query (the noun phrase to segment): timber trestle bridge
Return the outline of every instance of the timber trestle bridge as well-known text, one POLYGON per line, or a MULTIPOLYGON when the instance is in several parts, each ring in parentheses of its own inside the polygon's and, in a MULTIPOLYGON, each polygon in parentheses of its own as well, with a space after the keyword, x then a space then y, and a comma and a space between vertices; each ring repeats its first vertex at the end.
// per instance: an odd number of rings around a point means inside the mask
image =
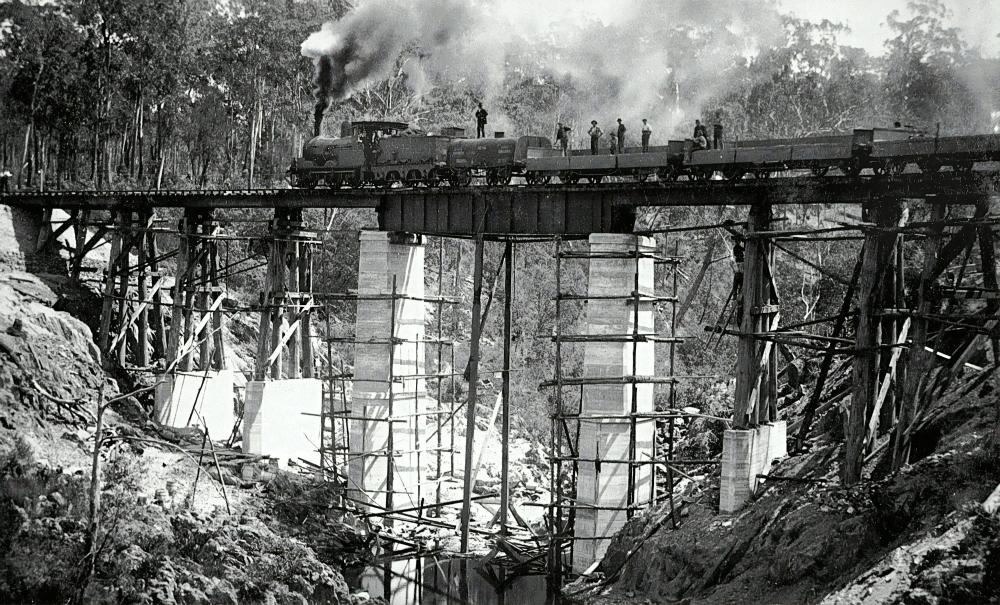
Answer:
POLYGON ((77 278, 95 247, 110 249, 101 280, 103 303, 98 340, 105 364, 157 375, 156 416, 163 424, 187 424, 194 410, 217 438, 240 425, 245 451, 281 458, 345 484, 358 512, 400 522, 443 523, 428 517, 457 504, 463 551, 472 535, 489 535, 529 560, 542 560, 557 579, 584 572, 601 558, 613 534, 638 511, 666 501, 674 512, 674 486, 693 469, 721 467, 720 513, 737 512, 767 478, 772 461, 806 445, 814 421, 842 401, 824 389, 839 359, 851 361, 840 478, 846 485, 860 481, 866 459, 883 451, 897 468, 909 461, 910 443, 936 390, 954 373, 982 371, 1000 355, 1000 298, 995 251, 1000 173, 992 163, 973 172, 850 177, 844 176, 576 185, 342 190, 310 189, 19 192, 0 195, 0 202, 40 225, 39 247, 59 241, 77 278), (724 436, 722 459, 684 460, 673 450, 676 431, 698 414, 678 398, 678 384, 721 377, 689 376, 677 371, 677 349, 692 332, 682 333, 676 321, 685 231, 726 228, 744 252, 730 296, 732 311, 709 329, 710 338, 736 338, 734 409, 724 436), (508 461, 511 350, 517 251, 541 242, 553 256, 552 378, 541 385, 554 401, 548 448, 551 493, 542 547, 509 494, 508 461), (779 253, 839 284, 844 293, 837 314, 796 322, 784 314, 774 261, 779 253), (503 363, 497 385, 479 380, 485 242, 501 242, 504 272, 503 363), (503 454, 495 518, 485 525, 472 519, 477 410, 490 407, 503 454), (225 354, 224 328, 238 314, 252 314, 258 327, 254 365, 233 406, 233 373, 225 354), (787 351, 804 351, 819 367, 797 421, 788 424, 777 407, 787 351), (337 236, 360 246, 357 288, 323 293, 314 287, 317 264, 332 265, 338 256, 323 242, 337 236), (228 302, 227 280, 254 260, 229 256, 230 245, 252 241, 265 271, 256 302, 228 302), (681 224, 650 223, 641 208, 726 207, 746 214, 735 221, 681 224), (471 332, 462 359, 456 358, 462 271, 460 239, 473 239, 471 332), (852 239, 858 259, 841 274, 811 260, 809 245, 852 239), (337 232, 304 210, 341 209, 370 213, 370 230, 337 232), (832 207, 839 216, 815 223, 789 221, 782 206, 832 207), (250 231, 231 210, 274 211, 250 231), (330 318, 353 315, 357 318, 351 331, 332 325, 330 318), (446 480, 462 479, 461 499, 447 495, 446 480), (425 271, 436 271, 436 292, 426 292, 425 271), (586 283, 568 282, 566 275, 586 275, 586 283), (455 424, 464 415, 465 435, 455 424))

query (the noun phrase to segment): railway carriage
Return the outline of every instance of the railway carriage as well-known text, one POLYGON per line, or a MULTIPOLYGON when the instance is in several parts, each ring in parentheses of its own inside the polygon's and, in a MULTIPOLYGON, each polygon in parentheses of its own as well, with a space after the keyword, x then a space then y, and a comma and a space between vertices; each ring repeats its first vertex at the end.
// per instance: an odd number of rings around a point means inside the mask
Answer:
POLYGON ((915 163, 924 172, 934 173, 947 166, 958 172, 970 172, 977 161, 1000 161, 1000 134, 985 135, 910 138, 903 140, 875 141, 872 147, 871 157, 874 162, 878 162, 881 169, 890 174, 897 174, 902 172, 908 164, 915 163))
POLYGON ((617 166, 619 175, 631 175, 640 183, 655 174, 662 180, 673 180, 684 172, 684 141, 672 140, 665 145, 659 146, 650 146, 646 152, 642 152, 641 148, 637 147, 626 148, 625 153, 617 155, 617 166))

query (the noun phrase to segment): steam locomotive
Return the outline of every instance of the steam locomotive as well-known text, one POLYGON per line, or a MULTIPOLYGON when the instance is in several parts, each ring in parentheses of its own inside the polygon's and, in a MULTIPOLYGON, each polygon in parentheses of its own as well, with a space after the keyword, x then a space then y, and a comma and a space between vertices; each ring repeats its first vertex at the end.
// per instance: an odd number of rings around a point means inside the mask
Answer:
POLYGON ((762 180, 783 171, 805 170, 820 178, 834 168, 853 178, 867 170, 876 175, 896 175, 913 163, 926 174, 947 168, 960 173, 970 172, 975 162, 1000 160, 1000 135, 933 136, 908 128, 855 129, 853 133, 792 139, 765 139, 727 142, 722 149, 696 149, 693 140, 669 141, 667 145, 624 149, 624 153, 592 155, 589 150, 574 150, 564 157, 545 136, 504 137, 502 132, 492 139, 468 139, 461 129, 446 129, 434 136, 411 130, 405 122, 358 121, 342 123, 340 138, 316 136, 304 145, 302 157, 294 159, 286 176, 293 187, 312 188, 322 183, 332 188, 372 186, 468 186, 477 178, 492 186, 509 184, 514 177, 521 177, 528 185, 543 185, 555 182, 572 185, 584 179, 596 184, 609 177, 622 177, 642 183, 655 175, 660 181, 707 180, 718 174, 728 180, 738 180, 750 175, 762 180))

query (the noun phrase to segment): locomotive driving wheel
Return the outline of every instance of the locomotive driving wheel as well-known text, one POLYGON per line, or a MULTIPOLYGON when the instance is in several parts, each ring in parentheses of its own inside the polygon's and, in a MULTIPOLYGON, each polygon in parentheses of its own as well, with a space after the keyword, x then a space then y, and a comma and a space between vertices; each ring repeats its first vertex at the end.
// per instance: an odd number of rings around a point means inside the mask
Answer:
POLYGON ((856 177, 860 175, 862 168, 860 161, 853 157, 852 159, 846 160, 840 164, 840 168, 845 175, 852 177, 856 177))
POLYGON ((603 176, 601 175, 597 175, 599 176, 594 176, 588 177, 589 182, 592 184, 599 184, 603 181, 603 176))
POLYGON ((646 170, 642 169, 636 169, 633 174, 635 181, 641 183, 645 182, 648 178, 649 174, 646 170))
POLYGON ((428 187, 436 187, 441 183, 441 179, 436 168, 433 168, 428 171, 424 180, 424 184, 428 187))
POLYGON ((957 172, 963 174, 968 174, 972 172, 974 165, 974 161, 970 160, 962 160, 954 162, 953 169, 957 172))
POLYGON ((496 172, 496 184, 499 185, 505 186, 510 184, 512 178, 512 174, 509 168, 504 167, 502 168, 498 168, 496 172))
POLYGON ((412 187, 414 188, 418 186, 423 183, 423 178, 419 170, 412 169, 406 173, 405 185, 408 187, 412 187))
POLYGON ((660 181, 676 181, 679 175, 674 165, 668 164, 657 170, 657 176, 660 181))
POLYGON ((899 159, 887 159, 882 164, 882 173, 891 176, 902 174, 906 167, 907 163, 905 160, 899 159))
POLYGON ((742 168, 735 166, 729 166, 724 168, 722 172, 724 178, 731 181, 736 181, 740 180, 743 176, 745 172, 742 168))
POLYGON ((821 166, 811 166, 810 170, 813 176, 818 177, 822 177, 826 175, 829 170, 829 166, 823 165, 821 166))
POLYGON ((566 172, 560 173, 559 177, 562 184, 572 185, 576 184, 579 179, 579 177, 572 173, 573 172, 566 172))
POLYGON ((918 167, 925 173, 938 173, 942 167, 942 161, 936 157, 928 157, 918 162, 918 167))

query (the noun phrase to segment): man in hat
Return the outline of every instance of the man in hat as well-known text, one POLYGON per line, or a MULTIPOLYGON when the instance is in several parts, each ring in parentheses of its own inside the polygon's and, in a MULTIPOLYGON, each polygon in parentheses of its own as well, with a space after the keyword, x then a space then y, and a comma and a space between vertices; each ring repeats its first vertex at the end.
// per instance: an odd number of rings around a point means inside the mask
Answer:
POLYGON ((623 123, 621 118, 617 118, 617 135, 618 153, 624 153, 624 148, 626 127, 623 123))
POLYGON ((591 155, 598 155, 599 146, 599 142, 603 132, 598 125, 597 120, 592 120, 590 129, 587 131, 591 138, 591 155))
POLYGON ((642 127, 641 131, 642 139, 641 138, 642 152, 648 152, 649 143, 651 136, 651 126, 648 124, 647 119, 643 118, 642 121, 642 127))

